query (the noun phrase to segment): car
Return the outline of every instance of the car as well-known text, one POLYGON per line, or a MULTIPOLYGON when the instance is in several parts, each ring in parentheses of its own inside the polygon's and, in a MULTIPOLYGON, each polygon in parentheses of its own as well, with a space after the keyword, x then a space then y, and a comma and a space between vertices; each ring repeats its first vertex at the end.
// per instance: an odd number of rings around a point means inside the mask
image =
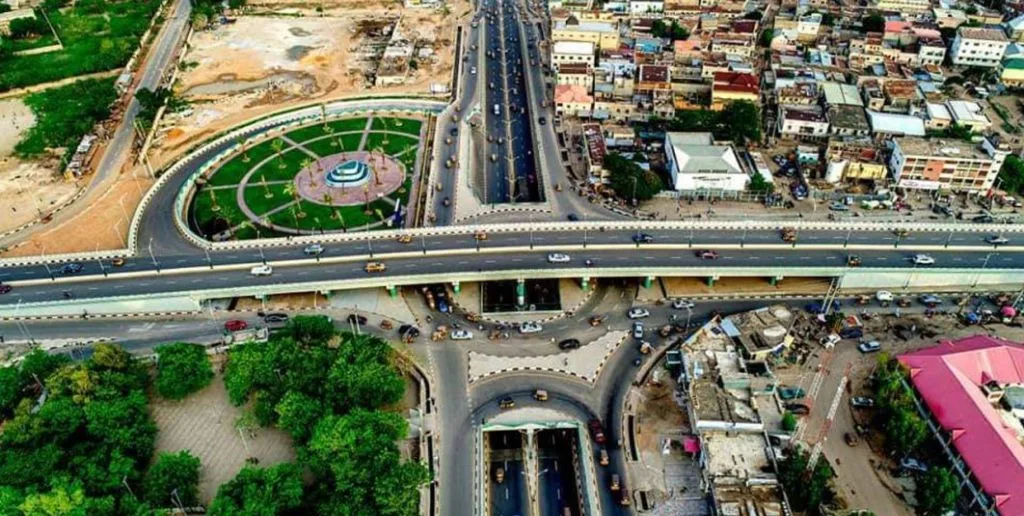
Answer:
POLYGON ((79 263, 68 263, 61 266, 58 272, 63 275, 67 275, 79 273, 83 270, 83 266, 79 263))
POLYGON ((1007 238, 997 235, 992 235, 987 237, 985 241, 992 245, 1004 245, 1009 243, 1009 240, 1007 238))
POLYGON ((638 244, 641 243, 648 243, 653 242, 654 238, 650 235, 645 233, 637 233, 632 236, 633 242, 638 244))
POLYGON ((795 415, 808 415, 810 412, 810 408, 808 405, 800 403, 787 403, 784 408, 795 415))
POLYGON ((886 303, 892 302, 894 300, 894 296, 892 292, 882 290, 884 291, 877 291, 875 295, 876 298, 879 302, 886 303))
MULTIPOLYGON (((813 314, 820 314, 825 312, 827 307, 824 303, 820 302, 812 302, 804 306, 805 310, 813 314)), ((832 300, 830 311, 838 311, 840 308, 840 303, 836 300, 832 300)))
POLYGON ((544 117, 540 117, 539 120, 539 124, 541 125, 545 125, 546 123, 546 118, 544 117))
POLYGON ((855 408, 873 408, 875 405, 875 401, 873 398, 861 396, 851 397, 850 404, 855 408))
POLYGON ((126 260, 122 257, 117 257, 111 260, 111 265, 115 267, 119 267, 123 266, 126 262, 126 260))
POLYGON ((567 217, 568 220, 571 221, 575 222, 579 220, 579 218, 576 214, 572 213, 569 213, 567 217))
POLYGON ((833 348, 842 339, 839 335, 835 333, 830 333, 829 335, 822 337, 819 341, 821 345, 827 349, 833 348))
POLYGON ((364 268, 365 272, 370 273, 383 272, 387 270, 386 264, 379 262, 368 262, 364 268))
POLYGON ((829 205, 829 210, 834 211, 849 211, 850 207, 845 204, 838 202, 834 202, 829 205))
POLYGON ((443 205, 447 207, 451 205, 451 202, 450 197, 445 197, 442 202, 443 205))
POLYGON ((264 314, 264 322, 271 324, 278 324, 287 322, 289 318, 288 314, 284 313, 275 312, 275 313, 264 314))
POLYGON ((618 474, 612 474, 610 482, 610 486, 609 486, 612 491, 617 491, 621 489, 621 485, 620 478, 618 474))
POLYGON ((479 241, 483 241, 488 239, 488 235, 486 232, 482 231, 476 231, 474 234, 474 239, 479 241))
POLYGON ((543 331, 543 326, 538 323, 530 321, 520 323, 519 328, 519 332, 523 334, 528 334, 537 333, 543 331))
POLYGON ((514 408, 515 404, 514 400, 510 397, 504 397, 499 402, 499 407, 504 410, 514 408))
POLYGON ((456 329, 450 333, 451 340, 470 340, 473 338, 473 334, 471 331, 463 329, 456 329))
POLYGON ((973 217, 971 220, 976 223, 990 223, 994 222, 994 218, 991 215, 983 214, 973 217))
POLYGON ((409 234, 402 234, 397 237, 397 241, 404 244, 411 243, 413 237, 409 234))
POLYGON ((901 468, 918 472, 925 473, 927 472, 929 468, 928 465, 921 461, 911 457, 904 457, 900 462, 901 468))
POLYGON ((477 67, 473 66, 470 71, 472 75, 476 75, 477 73, 477 67))
POLYGON ((13 287, 9 285, 5 284, 0 284, 0 294, 5 294, 11 292, 13 289, 13 287))
POLYGON ((581 344, 579 340, 574 338, 568 338, 570 339, 565 339, 559 342, 558 345, 559 349, 564 350, 568 350, 580 348, 581 344))
POLYGON ((903 229, 895 229, 892 233, 898 237, 905 237, 909 235, 909 230, 903 229))
POLYGON ((638 307, 632 307, 627 313, 627 317, 630 319, 639 319, 648 317, 652 314, 646 308, 638 307))
POLYGON ((420 336, 420 330, 414 326, 409 324, 404 324, 399 327, 398 332, 401 337, 405 340, 411 340, 415 339, 420 336))
POLYGON ((599 464, 602 466, 609 466, 609 456, 605 448, 601 448, 599 451, 599 464))
POLYGON ((549 398, 548 391, 539 389, 534 392, 533 398, 537 401, 548 401, 549 398))
POLYGON ((367 317, 357 314, 349 314, 346 321, 350 324, 363 326, 367 325, 368 321, 367 317))
POLYGON ((562 253, 551 253, 547 255, 547 261, 550 263, 568 263, 571 259, 569 255, 562 253))
POLYGON ((940 304, 942 304, 943 300, 937 296, 930 294, 924 294, 919 297, 919 301, 923 304, 929 307, 934 307, 940 304))
POLYGON ((913 265, 931 265, 935 264, 935 259, 929 255, 923 254, 917 254, 911 258, 913 265))
POLYGON ((844 339, 858 339, 863 337, 863 329, 858 326, 843 328, 839 330, 839 336, 844 339))
POLYGON ((858 350, 862 353, 871 353, 880 351, 881 347, 880 343, 877 341, 871 341, 867 342, 863 342, 858 345, 858 350))
POLYGON ((601 444, 605 443, 606 439, 600 420, 596 419, 591 419, 588 423, 588 427, 594 440, 596 444, 601 444))
POLYGON ((694 302, 684 299, 674 299, 671 305, 673 309, 682 310, 692 310, 695 306, 694 302))
POLYGON ((243 320, 227 320, 224 325, 225 330, 229 332, 235 332, 244 330, 248 328, 248 324, 243 320))
POLYGON ((645 332, 643 324, 638 321, 633 323, 632 330, 632 334, 633 338, 638 339, 638 340, 643 338, 645 332))
POLYGON ((719 254, 715 251, 711 250, 700 250, 695 253, 697 257, 703 260, 714 260, 719 258, 719 254))
POLYGON ((851 267, 856 267, 862 265, 862 260, 860 256, 856 255, 849 255, 847 261, 847 265, 851 267))
POLYGON ((494 473, 494 481, 499 484, 503 482, 505 478, 505 473, 504 468, 499 466, 495 468, 494 473))
POLYGON ((857 446, 858 442, 858 438, 853 434, 848 432, 844 434, 844 441, 847 445, 852 447, 857 446))
POLYGON ((273 269, 271 265, 267 264, 263 264, 255 266, 250 269, 250 274, 253 276, 269 276, 273 274, 273 269))
POLYGON ((783 386, 779 386, 778 391, 779 397, 783 400, 791 400, 795 399, 802 398, 806 395, 805 390, 799 387, 783 386))
POLYGON ((303 253, 308 256, 316 256, 320 255, 324 252, 324 248, 320 243, 315 243, 307 246, 303 249, 303 253))

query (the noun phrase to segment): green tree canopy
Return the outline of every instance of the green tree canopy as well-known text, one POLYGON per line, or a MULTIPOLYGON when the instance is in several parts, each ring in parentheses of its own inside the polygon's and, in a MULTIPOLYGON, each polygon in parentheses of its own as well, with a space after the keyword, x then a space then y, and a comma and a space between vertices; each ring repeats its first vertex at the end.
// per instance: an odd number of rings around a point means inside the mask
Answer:
POLYGON ((885 19, 879 14, 871 14, 864 18, 862 22, 862 27, 865 32, 883 32, 885 23, 885 19))
POLYGON ((302 504, 303 492, 302 473, 300 468, 293 464, 286 463, 267 468, 245 467, 229 482, 220 486, 214 499, 209 508, 209 516, 274 516, 288 513, 299 508, 302 504))
POLYGON ((303 443, 307 441, 317 423, 324 414, 324 407, 321 401, 300 392, 290 391, 281 400, 275 408, 278 418, 278 425, 287 432, 299 443, 303 443))
POLYGON ((933 467, 923 474, 918 481, 918 491, 916 497, 918 501, 918 508, 924 515, 941 515, 953 509, 960 494, 958 478, 946 467, 933 467))
POLYGON ((1024 161, 1015 154, 1010 154, 1005 160, 1000 170, 998 177, 1002 180, 1001 187, 1005 190, 1009 192, 1024 194, 1024 161))
POLYGON ((178 501, 185 506, 194 506, 198 504, 198 487, 201 461, 186 450, 176 453, 161 453, 146 475, 144 483, 144 499, 154 507, 174 507, 178 501))
POLYGON ((336 332, 332 321, 327 316, 297 316, 289 320, 286 330, 296 341, 308 345, 317 342, 326 344, 334 336, 336 332))
POLYGON ((628 200, 635 199, 639 201, 650 199, 664 188, 660 177, 654 172, 645 170, 635 162, 617 153, 609 153, 604 160, 604 166, 609 172, 610 185, 620 197, 628 200))
POLYGON ((791 508, 797 512, 809 511, 817 508, 820 504, 830 502, 834 496, 834 491, 830 484, 833 473, 827 461, 821 459, 816 463, 814 471, 808 479, 806 475, 809 457, 807 453, 802 450, 794 449, 789 456, 778 462, 779 474, 779 479, 782 483, 790 502, 791 508))
POLYGON ((209 359, 203 346, 195 344, 183 343, 158 346, 155 350, 158 356, 156 387, 161 396, 170 399, 181 399, 207 386, 213 378, 214 374, 209 359))

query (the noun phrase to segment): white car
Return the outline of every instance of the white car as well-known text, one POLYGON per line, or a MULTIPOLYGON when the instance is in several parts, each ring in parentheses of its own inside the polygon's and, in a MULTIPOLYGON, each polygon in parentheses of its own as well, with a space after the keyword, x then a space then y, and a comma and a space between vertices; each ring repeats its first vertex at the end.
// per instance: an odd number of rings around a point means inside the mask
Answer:
POLYGON ((672 308, 679 310, 687 310, 692 309, 696 306, 693 302, 685 299, 675 299, 672 303, 672 308))
POLYGON ((894 300, 894 296, 892 292, 886 291, 885 290, 876 292, 876 299, 880 302, 890 302, 894 300))
POLYGON ((912 257, 912 262, 916 265, 932 265, 935 263, 935 259, 928 255, 924 254, 918 254, 912 257))
POLYGON ((263 264, 255 266, 250 269, 250 274, 253 276, 269 276, 272 274, 273 270, 272 266, 268 264, 263 264))
POLYGON ((463 329, 457 329, 452 331, 450 335, 451 340, 470 340, 473 338, 473 334, 471 331, 463 329))
POLYGON ((520 324, 519 328, 519 332, 523 334, 529 334, 541 332, 544 328, 539 323, 531 322, 525 322, 520 324))
POLYGON ((645 318, 650 316, 650 312, 646 309, 641 307, 635 307, 630 309, 627 313, 628 319, 638 319, 645 318))
POLYGON ((993 235, 986 238, 986 242, 992 245, 1004 245, 1009 243, 1009 240, 1007 238, 997 235, 993 235))
POLYGON ((549 253, 546 260, 550 263, 568 263, 571 259, 569 255, 561 253, 549 253))

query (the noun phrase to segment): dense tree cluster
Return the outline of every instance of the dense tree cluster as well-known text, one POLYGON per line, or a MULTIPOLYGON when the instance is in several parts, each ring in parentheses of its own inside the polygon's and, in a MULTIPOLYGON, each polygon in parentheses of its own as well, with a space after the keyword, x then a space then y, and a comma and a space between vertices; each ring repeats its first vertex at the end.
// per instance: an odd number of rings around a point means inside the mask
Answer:
POLYGON ((875 381, 878 404, 877 418, 883 422, 886 435, 886 445, 892 451, 904 457, 915 449, 928 437, 928 426, 918 413, 910 393, 903 385, 904 371, 898 362, 883 352, 879 357, 875 381))
POLYGON ((721 111, 703 110, 676 110, 676 117, 667 121, 667 130, 672 131, 699 132, 711 132, 716 140, 729 140, 741 145, 751 142, 759 142, 761 138, 761 121, 758 106, 748 101, 734 101, 726 105, 721 111))
MULTIPOLYGON (((19 365, 0 369, 0 408, 6 421, 0 440, 0 514, 22 513, 35 514, 94 514, 135 513, 146 509, 146 505, 129 494, 128 486, 139 486, 143 471, 153 452, 156 428, 148 413, 146 393, 148 375, 145 367, 115 345, 99 344, 90 360, 73 364, 63 355, 50 355, 38 350, 31 353, 19 365)), ((171 505, 160 502, 156 507, 171 505)))
MULTIPOLYGON (((382 410, 399 402, 404 391, 404 380, 395 367, 395 353, 385 341, 368 335, 336 334, 329 320, 321 317, 296 317, 290 322, 285 335, 275 336, 267 343, 247 344, 231 349, 224 379, 231 401, 238 405, 252 403, 252 417, 262 425, 276 424, 292 436, 298 451, 299 465, 306 467, 317 477, 316 486, 302 503, 323 514, 350 514, 411 515, 417 511, 418 487, 427 480, 427 471, 421 464, 401 461, 396 442, 406 437, 407 424, 398 412, 382 410)), ((282 499, 262 514, 276 514, 294 507, 298 472, 285 468, 270 470, 245 469, 233 482, 221 487, 211 509, 215 514, 242 514, 270 496, 263 488, 282 493, 282 499)))
POLYGON ((639 201, 650 199, 664 188, 661 178, 653 171, 645 170, 633 160, 628 159, 617 153, 610 153, 604 157, 604 167, 609 173, 609 184, 621 198, 629 200, 635 199, 639 201))
POLYGON ((1024 160, 1014 154, 1010 154, 1006 158, 1002 167, 999 173, 999 177, 1002 181, 1000 187, 1008 192, 1024 194, 1024 160))
POLYGON ((29 158, 41 155, 49 149, 63 148, 66 156, 71 155, 84 135, 88 134, 96 123, 107 118, 110 113, 110 107, 116 98, 116 93, 113 86, 113 79, 88 79, 34 93, 25 97, 25 102, 32 110, 36 118, 36 124, 29 129, 15 147, 16 154, 29 158))
POLYGON ((204 347, 196 344, 182 343, 158 346, 155 350, 158 356, 157 374, 155 384, 158 393, 165 398, 179 400, 209 385, 214 375, 212 368, 204 347))
POLYGON ((652 25, 651 32, 654 37, 661 38, 666 38, 672 41, 685 40, 689 38, 689 31, 675 20, 668 23, 662 20, 655 20, 652 25))
POLYGON ((807 471, 809 456, 804 450, 793 449, 790 455, 778 462, 779 478, 783 485, 791 507, 796 512, 806 512, 810 514, 820 514, 819 507, 823 504, 827 504, 831 502, 835 494, 830 482, 834 473, 826 460, 818 460, 811 475, 807 475, 807 471))

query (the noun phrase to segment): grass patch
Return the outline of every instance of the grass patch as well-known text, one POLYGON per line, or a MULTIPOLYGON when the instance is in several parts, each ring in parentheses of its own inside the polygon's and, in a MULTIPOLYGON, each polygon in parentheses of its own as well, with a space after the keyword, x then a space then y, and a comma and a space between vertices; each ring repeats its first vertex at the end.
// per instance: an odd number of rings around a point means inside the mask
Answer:
POLYGON ((193 218, 201 226, 219 218, 226 220, 231 225, 237 225, 247 219, 236 203, 236 189, 222 189, 218 190, 202 189, 195 194, 192 202, 193 218), (214 198, 219 209, 213 212, 214 198), (213 193, 211 198, 211 190, 213 193))
POLYGON ((8 40, 11 52, 17 52, 29 50, 46 47, 57 44, 57 40, 55 36, 52 32, 47 33, 47 34, 33 38, 17 39, 10 39, 8 40))
POLYGON ((243 195, 246 204, 256 215, 260 216, 278 207, 286 204, 292 202, 293 198, 285 190, 288 185, 282 184, 272 184, 265 187, 259 185, 255 185, 245 188, 243 195), (271 194, 270 198, 265 197, 267 192, 271 194))
POLYGON ((361 133, 350 133, 330 138, 326 138, 302 144, 305 148, 319 156, 324 157, 345 152, 356 152, 362 137, 361 133), (340 138, 341 146, 332 146, 332 141, 336 138, 340 138))
MULTIPOLYGON (((116 98, 116 93, 113 87, 114 79, 95 79, 79 81, 62 87, 45 90, 28 96, 24 100, 36 117, 36 125, 29 129, 15 147, 16 154, 23 157, 33 157, 41 155, 49 148, 65 148, 65 156, 69 157, 73 153, 83 136, 90 132, 96 123, 107 118, 110 113, 110 106, 116 98)), ((0 63, 1 70, 4 63, 0 63)))
POLYGON ((268 181, 289 180, 293 179, 297 173, 301 170, 303 161, 313 158, 297 148, 283 152, 279 157, 275 153, 272 158, 257 169, 253 176, 256 180, 260 180, 264 179, 268 181))
POLYGON ((410 148, 415 148, 419 146, 419 139, 407 136, 374 132, 368 136, 365 150, 372 150, 381 147, 386 155, 393 156, 398 154, 410 148), (386 144, 383 142, 387 140, 386 144))
MULTIPOLYGON (((299 218, 297 228, 304 230, 323 230, 328 231, 342 229, 342 220, 332 218, 333 211, 337 210, 344 222, 345 228, 353 228, 380 221, 375 212, 369 216, 364 213, 364 205, 348 206, 332 208, 328 206, 303 200, 296 207, 297 213, 300 209, 306 213, 305 218, 299 218)), ((272 223, 288 227, 296 227, 296 219, 289 208, 269 217, 272 223)), ((371 210, 379 210, 387 218, 393 211, 391 204, 383 200, 377 200, 370 203, 371 210)))
POLYGON ((236 184, 240 183, 245 174, 264 159, 275 154, 270 141, 266 141, 250 148, 246 152, 249 158, 249 163, 245 162, 243 154, 239 154, 228 161, 215 171, 208 181, 208 185, 217 186, 236 184))
POLYGON ((422 122, 416 119, 396 118, 385 118, 374 118, 371 127, 374 130, 386 130, 390 132, 400 132, 418 137, 420 133, 422 122))
POLYGON ((43 54, 23 56, 11 56, 0 59, 0 92, 85 74, 112 70, 124 66, 137 47, 159 5, 159 0, 124 0, 116 1, 84 0, 76 3, 74 7, 47 10, 47 14, 64 44, 63 50, 43 54))
MULTIPOLYGON (((322 122, 316 124, 294 130, 286 134, 287 137, 297 142, 303 142, 307 140, 328 134, 324 130, 322 122)), ((335 134, 344 132, 357 131, 362 131, 365 127, 367 122, 366 118, 349 118, 328 122, 328 125, 333 129, 335 134)))

